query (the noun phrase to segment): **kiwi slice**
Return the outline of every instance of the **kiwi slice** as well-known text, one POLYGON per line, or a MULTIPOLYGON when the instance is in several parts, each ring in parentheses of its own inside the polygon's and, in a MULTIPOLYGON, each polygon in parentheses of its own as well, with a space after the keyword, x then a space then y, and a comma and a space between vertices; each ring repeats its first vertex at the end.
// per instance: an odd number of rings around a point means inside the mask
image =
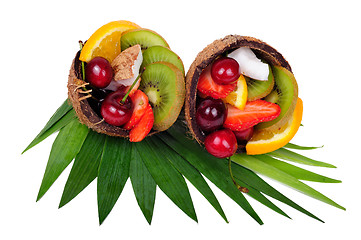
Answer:
POLYGON ((271 93, 264 98, 265 101, 273 103, 277 103, 277 102, 279 99, 280 94, 277 89, 273 89, 275 90, 271 91, 271 93))
POLYGON ((137 44, 141 46, 142 50, 144 50, 152 46, 163 46, 169 48, 169 46, 165 39, 157 33, 151 30, 142 28, 137 28, 139 29, 133 29, 123 32, 120 41, 121 45, 121 49, 122 51, 128 48, 137 44))
POLYGON ((272 90, 274 86, 274 76, 273 76, 271 67, 269 65, 269 73, 268 80, 266 81, 255 80, 245 76, 246 81, 247 85, 248 94, 247 99, 248 101, 252 101, 263 98, 264 97, 268 95, 272 90))
POLYGON ((154 123, 153 128, 154 130, 163 131, 169 128, 176 120, 183 106, 185 95, 185 86, 183 74, 179 69, 172 64, 165 62, 156 62, 147 66, 142 75, 141 83, 139 88, 147 95, 154 112, 154 123))
POLYGON ((294 76, 290 71, 285 68, 278 66, 273 66, 272 69, 274 75, 275 83, 275 89, 264 99, 268 99, 273 102, 279 105, 281 109, 280 115, 275 119, 271 121, 261 123, 256 126, 257 129, 269 128, 271 130, 276 130, 283 126, 291 118, 297 102, 298 96, 298 86, 294 76))
POLYGON ((163 46, 152 46, 148 48, 143 52, 143 62, 141 66, 141 70, 142 69, 146 66, 152 63, 161 61, 168 62, 174 65, 181 70, 182 73, 185 74, 184 66, 182 61, 178 55, 168 48, 163 46))

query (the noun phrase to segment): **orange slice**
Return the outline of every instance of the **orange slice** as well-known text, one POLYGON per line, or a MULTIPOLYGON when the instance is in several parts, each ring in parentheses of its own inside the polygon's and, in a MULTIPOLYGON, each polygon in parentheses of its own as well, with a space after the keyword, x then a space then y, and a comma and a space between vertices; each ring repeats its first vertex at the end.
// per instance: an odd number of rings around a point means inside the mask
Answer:
POLYGON ((114 21, 104 25, 94 32, 84 45, 81 52, 79 60, 83 61, 88 62, 95 57, 100 56, 106 58, 110 63, 120 52, 120 38, 122 33, 127 30, 132 29, 140 28, 138 25, 132 22, 124 20, 114 21))
POLYGON ((223 99, 223 101, 232 105, 236 107, 241 110, 243 110, 245 107, 247 100, 248 91, 247 90, 247 84, 245 79, 243 75, 240 75, 239 79, 237 81, 237 86, 235 90, 227 95, 227 97, 223 99))
POLYGON ((298 98, 295 109, 292 116, 286 124, 282 127, 276 131, 267 130, 267 128, 263 129, 255 130, 254 134, 250 141, 246 145, 246 151, 248 155, 254 155, 267 153, 278 149, 286 145, 296 134, 301 123, 303 111, 303 104, 302 99, 298 98))

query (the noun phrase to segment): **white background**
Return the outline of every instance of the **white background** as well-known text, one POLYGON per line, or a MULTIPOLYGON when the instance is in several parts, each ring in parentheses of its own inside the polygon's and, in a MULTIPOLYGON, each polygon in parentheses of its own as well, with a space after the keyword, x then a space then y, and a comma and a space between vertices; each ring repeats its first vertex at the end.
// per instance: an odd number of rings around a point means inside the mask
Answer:
POLYGON ((0 7, 0 22, 1 110, 0 239, 123 239, 127 236, 132 239, 240 239, 250 237, 254 239, 339 239, 350 235, 353 240, 360 236, 358 218, 361 213, 357 195, 360 190, 360 115, 359 94, 361 90, 360 63, 361 49, 360 8, 356 1, 276 1, 159 1, 155 0, 139 1, 41 1, 8 1, 0 7), (320 223, 281 203, 277 204, 294 219, 292 220, 280 216, 252 199, 249 200, 265 223, 261 227, 222 192, 210 184, 231 223, 226 224, 202 196, 190 185, 191 192, 199 222, 192 221, 171 202, 161 191, 157 191, 157 197, 152 225, 148 225, 137 205, 129 181, 114 209, 102 226, 98 225, 95 181, 66 207, 57 209, 70 167, 66 170, 40 202, 35 202, 54 135, 22 156, 22 151, 42 128, 53 113, 67 96, 66 84, 69 67, 78 47, 78 40, 86 40, 100 25, 119 19, 130 20, 143 27, 153 29, 165 37, 173 50, 181 56, 187 69, 199 51, 209 43, 228 34, 234 34, 254 36, 265 41, 282 53, 291 65, 299 84, 300 96, 304 102, 303 126, 292 142, 302 145, 318 146, 325 145, 322 149, 304 152, 307 156, 336 165, 337 169, 306 168, 342 180, 341 184, 309 184, 348 209, 343 211, 310 198, 277 183, 269 181, 283 193, 325 221, 320 223))

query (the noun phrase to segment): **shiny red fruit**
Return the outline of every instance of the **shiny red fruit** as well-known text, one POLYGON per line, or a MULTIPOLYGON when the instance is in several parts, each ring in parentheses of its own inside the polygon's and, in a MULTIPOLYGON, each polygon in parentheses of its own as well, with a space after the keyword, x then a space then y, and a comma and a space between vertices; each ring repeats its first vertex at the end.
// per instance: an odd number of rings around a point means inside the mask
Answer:
POLYGON ((227 129, 223 129, 214 132, 208 135, 205 140, 204 144, 207 151, 214 156, 220 158, 224 158, 232 156, 236 151, 238 147, 237 140, 234 134, 231 130, 227 129))
POLYGON ((104 121, 108 123, 109 124, 116 126, 121 126, 128 122, 130 119, 132 115, 133 109, 133 104, 130 98, 128 96, 126 99, 123 104, 121 101, 125 95, 125 93, 121 91, 117 91, 107 95, 107 96, 104 100, 101 106, 101 114, 104 119, 104 121))
POLYGON ((254 132, 254 128, 252 127, 239 131, 233 131, 236 137, 237 141, 239 145, 246 145, 248 141, 252 138, 254 132))
POLYGON ((99 88, 103 88, 107 87, 110 83, 113 77, 113 70, 109 62, 109 61, 102 57, 96 57, 87 63, 87 64, 85 68, 85 77, 88 82, 95 87, 99 88))
POLYGON ((218 84, 227 85, 227 84, 231 84, 236 82, 240 76, 239 64, 236 60, 228 57, 221 57, 217 59, 216 59, 212 65, 211 72, 212 79, 218 84))
POLYGON ((226 118, 226 110, 225 105, 222 100, 218 99, 208 98, 204 100, 203 100, 199 105, 196 112, 196 121, 198 125, 203 131, 208 132, 214 131, 220 128, 223 124, 226 118))

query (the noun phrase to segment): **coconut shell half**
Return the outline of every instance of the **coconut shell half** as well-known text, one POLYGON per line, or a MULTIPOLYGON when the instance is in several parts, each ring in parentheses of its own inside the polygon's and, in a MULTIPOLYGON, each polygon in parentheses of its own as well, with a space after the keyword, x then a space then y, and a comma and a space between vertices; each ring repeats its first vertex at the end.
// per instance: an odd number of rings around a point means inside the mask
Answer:
MULTIPOLYGON (((197 85, 201 72, 219 56, 225 53, 241 47, 247 47, 252 49, 259 58, 271 65, 281 66, 292 72, 290 65, 282 55, 275 49, 266 43, 258 39, 252 37, 235 35, 228 35, 222 39, 216 40, 204 48, 197 56, 191 65, 186 76, 186 90, 185 113, 186 121, 192 135, 199 143, 203 144, 206 136, 198 126, 195 119, 196 114, 197 96, 197 85)), ((243 151, 239 147, 238 152, 243 151)))
MULTIPOLYGON (((111 136, 122 137, 129 137, 129 131, 119 127, 111 125, 103 121, 102 117, 97 114, 91 106, 88 101, 89 93, 85 92, 82 86, 86 83, 82 78, 82 72, 81 61, 79 60, 80 52, 79 51, 73 61, 70 70, 68 80, 68 96, 71 103, 81 123, 86 125, 91 129, 99 133, 104 134, 111 136)), ((148 136, 158 132, 153 130, 148 134, 148 136)))

